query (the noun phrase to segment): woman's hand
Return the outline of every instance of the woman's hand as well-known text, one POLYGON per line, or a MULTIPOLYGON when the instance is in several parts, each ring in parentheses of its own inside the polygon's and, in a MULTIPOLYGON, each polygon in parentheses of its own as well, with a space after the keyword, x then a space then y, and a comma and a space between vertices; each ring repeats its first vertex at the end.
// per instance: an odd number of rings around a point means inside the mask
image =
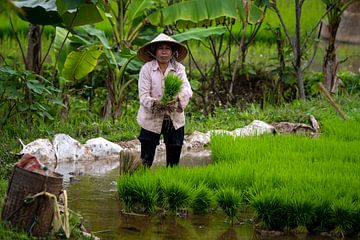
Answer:
POLYGON ((170 112, 170 113, 175 111, 177 107, 177 99, 173 100, 167 103, 166 108, 167 111, 170 112))
POLYGON ((153 103, 151 110, 153 114, 157 114, 165 112, 165 111, 167 107, 167 106, 162 104, 159 100, 155 100, 153 103))
POLYGON ((176 99, 169 102, 166 106, 166 110, 171 113, 171 112, 175 112, 175 111, 179 113, 183 112, 183 109, 179 98, 176 98, 176 99))

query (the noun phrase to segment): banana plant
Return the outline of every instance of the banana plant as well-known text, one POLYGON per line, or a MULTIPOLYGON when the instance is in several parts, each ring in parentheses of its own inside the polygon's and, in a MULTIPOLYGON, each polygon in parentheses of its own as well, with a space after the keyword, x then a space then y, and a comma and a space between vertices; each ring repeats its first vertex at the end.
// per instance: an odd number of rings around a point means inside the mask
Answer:
MULTIPOLYGON (((63 89, 69 87, 72 83, 82 81, 91 72, 96 71, 101 68, 107 72, 104 78, 107 91, 108 101, 110 101, 111 108, 104 111, 110 113, 113 119, 120 118, 122 106, 126 96, 126 91, 133 80, 126 77, 126 68, 136 71, 140 70, 141 64, 139 61, 133 61, 136 56, 136 53, 125 47, 120 51, 113 47, 108 41, 104 32, 89 25, 77 28, 76 34, 71 34, 65 42, 59 61, 58 68, 63 80, 63 89)), ((64 41, 65 33, 61 28, 56 30, 57 35, 55 39, 55 51, 59 51, 60 43, 64 41)), ((104 107, 108 106, 105 102, 104 107)), ((107 115, 103 117, 109 117, 107 115)))
MULTIPOLYGON (((147 17, 150 23, 161 26, 174 25, 178 28, 186 28, 194 26, 212 26, 220 23, 225 24, 228 22, 233 22, 225 19, 231 19, 239 21, 242 25, 241 39, 237 40, 233 35, 231 39, 236 39, 238 46, 238 51, 236 61, 233 68, 231 80, 228 92, 229 100, 233 100, 233 86, 236 79, 237 79, 238 65, 243 68, 248 47, 252 44, 255 37, 261 26, 265 16, 266 10, 266 6, 259 0, 229 0, 225 1, 209 0, 191 0, 178 3, 159 10, 154 12, 147 17), (250 30, 250 35, 247 40, 247 33, 250 25, 252 26, 250 30)), ((215 50, 213 54, 215 62, 219 59, 219 57, 215 50)), ((232 33, 231 27, 228 27, 230 34, 232 33)), ((219 64, 216 62, 217 68, 219 68, 219 64)), ((217 92, 214 88, 213 91, 217 92)), ((217 70, 219 73, 220 69, 217 70)))
MULTIPOLYGON (((40 26, 49 25, 54 25, 70 28, 81 25, 98 22, 103 20, 96 6, 92 1, 84 0, 71 1, 69 0, 8 0, 9 3, 21 18, 29 23, 29 29, 28 50, 26 59, 19 40, 18 42, 19 47, 22 52, 25 68, 39 74, 41 74, 42 63, 44 62, 41 58, 41 31, 40 26)), ((26 89, 28 99, 31 100, 31 90, 26 89)), ((55 62, 53 74, 53 83, 54 79, 57 60, 55 62)))
POLYGON ((126 47, 131 48, 133 41, 137 38, 139 34, 144 28, 147 24, 146 17, 149 11, 155 11, 157 7, 159 7, 158 0, 110 0, 108 1, 104 0, 100 0, 99 5, 101 9, 112 29, 112 31, 116 44, 119 49, 126 47))

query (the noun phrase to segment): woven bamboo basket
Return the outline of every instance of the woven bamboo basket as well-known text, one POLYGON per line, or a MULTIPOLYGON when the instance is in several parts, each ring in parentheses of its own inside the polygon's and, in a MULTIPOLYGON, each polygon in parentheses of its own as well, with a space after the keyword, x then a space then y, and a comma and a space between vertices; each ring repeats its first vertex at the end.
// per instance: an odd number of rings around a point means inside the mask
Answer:
POLYGON ((48 235, 51 230, 51 226, 54 213, 53 202, 48 198, 44 196, 41 196, 28 203, 23 202, 27 197, 38 193, 44 191, 54 194, 58 198, 63 188, 63 179, 62 175, 54 172, 51 172, 48 176, 35 172, 29 171, 25 169, 15 166, 10 179, 6 198, 2 213, 2 220, 8 223, 12 226, 18 227, 32 235, 43 237, 48 235))

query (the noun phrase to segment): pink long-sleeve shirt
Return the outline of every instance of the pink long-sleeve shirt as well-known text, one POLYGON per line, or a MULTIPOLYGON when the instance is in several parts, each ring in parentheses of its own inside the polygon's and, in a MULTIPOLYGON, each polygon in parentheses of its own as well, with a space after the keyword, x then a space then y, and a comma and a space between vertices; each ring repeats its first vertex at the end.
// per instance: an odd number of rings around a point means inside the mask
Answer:
POLYGON ((162 98, 164 90, 164 77, 170 72, 178 75, 183 82, 181 90, 178 95, 182 108, 185 109, 193 93, 192 92, 191 87, 186 75, 185 68, 181 63, 176 62, 177 68, 175 68, 170 62, 164 74, 162 72, 156 60, 152 60, 144 64, 140 71, 138 85, 138 89, 140 102, 140 106, 137 117, 137 121, 140 126, 145 129, 159 134, 161 131, 163 119, 165 114, 169 115, 171 119, 175 129, 177 129, 185 125, 185 118, 184 111, 180 113, 175 111, 174 112, 152 113, 152 107, 155 100, 159 100, 162 98))

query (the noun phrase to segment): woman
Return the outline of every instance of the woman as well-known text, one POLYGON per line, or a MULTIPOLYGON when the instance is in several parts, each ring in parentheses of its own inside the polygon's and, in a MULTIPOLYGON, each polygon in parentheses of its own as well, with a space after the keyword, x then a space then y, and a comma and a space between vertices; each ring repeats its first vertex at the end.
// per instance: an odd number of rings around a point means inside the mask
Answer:
POLYGON ((140 70, 138 86, 140 105, 138 113, 137 120, 141 128, 139 139, 141 143, 141 158, 144 166, 151 167, 154 159, 155 151, 160 139, 160 135, 163 135, 166 148, 166 166, 176 166, 179 162, 180 156, 184 138, 184 131, 185 119, 184 110, 188 103, 192 95, 192 91, 186 75, 185 68, 180 62, 187 56, 187 48, 165 34, 161 33, 149 43, 140 48, 137 54, 140 59, 146 62, 140 70), (162 97, 164 88, 164 77, 171 72, 179 76, 183 82, 180 92, 175 100, 163 106, 160 102, 162 97))

